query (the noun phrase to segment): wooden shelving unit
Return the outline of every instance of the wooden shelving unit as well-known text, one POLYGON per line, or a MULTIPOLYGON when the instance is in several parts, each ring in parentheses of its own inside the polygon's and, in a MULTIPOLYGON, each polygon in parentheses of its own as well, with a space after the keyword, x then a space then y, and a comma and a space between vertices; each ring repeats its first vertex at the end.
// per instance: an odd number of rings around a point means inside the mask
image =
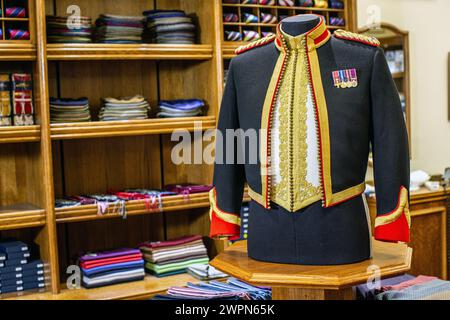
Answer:
MULTIPOLYGON (((73 195, 89 194, 131 188, 160 189, 169 184, 180 183, 211 184, 213 168, 210 164, 175 164, 172 160, 173 147, 180 141, 172 141, 171 133, 178 129, 189 131, 191 146, 208 146, 210 141, 202 141, 201 132, 216 127, 223 88, 224 59, 232 58, 237 43, 223 42, 222 8, 222 0, 125 0, 103 1, 81 0, 36 0, 32 2, 29 19, 32 40, 24 42, 0 42, 0 60, 23 64, 30 67, 33 72, 36 119, 36 126, 0 128, 0 206, 13 206, 8 212, 0 210, 0 238, 15 237, 29 243, 34 242, 39 245, 41 256, 45 263, 48 284, 44 292, 11 295, 4 298, 17 299, 146 299, 171 287, 197 281, 187 274, 161 278, 148 276, 145 280, 95 289, 68 290, 65 286, 66 269, 78 252, 101 250, 122 247, 134 247, 142 241, 167 239, 187 234, 209 235, 209 201, 207 193, 165 197, 161 209, 148 210, 144 201, 127 201, 127 219, 122 219, 111 209, 104 216, 99 216, 95 205, 55 209, 55 199, 73 195), (45 15, 66 15, 67 6, 79 5, 82 13, 95 19, 102 13, 137 15, 148 9, 179 9, 195 15, 199 26, 198 45, 160 45, 150 44, 128 45, 92 44, 46 44, 45 15), (151 119, 139 121, 50 124, 49 97, 88 97, 94 120, 101 106, 100 98, 110 96, 128 96, 142 93, 154 110, 158 100, 198 98, 207 101, 207 112, 203 117, 170 119, 151 119), (32 204, 26 207, 19 207, 20 203, 32 204)), ((329 14, 343 14, 351 24, 355 8, 354 0, 345 0, 347 9, 343 11, 328 10, 329 14)), ((220 251, 226 244, 222 241, 207 241, 214 244, 210 249, 214 252, 220 251)), ((241 6, 241 10, 252 10, 252 6, 241 6)), ((274 7, 269 10, 287 9, 274 7)), ((266 28, 258 25, 252 28, 266 28)))
MULTIPOLYGON (((137 215, 176 211, 186 210, 209 207, 209 198, 208 193, 200 193, 187 196, 171 196, 163 197, 161 207, 147 207, 145 201, 141 200, 134 200, 126 202, 126 207, 127 217, 137 215)), ((113 206, 109 208, 107 212, 103 215, 98 215, 96 205, 85 205, 81 206, 64 208, 58 208, 55 210, 56 214, 56 222, 59 223, 74 222, 105 219, 116 218, 121 218, 113 206)))
POLYGON ((47 56, 48 60, 62 61, 73 60, 143 60, 147 59, 154 60, 208 60, 213 58, 213 49, 212 45, 172 45, 150 44, 129 44, 125 45, 109 44, 100 44, 95 43, 91 44, 48 44, 47 49, 47 56))
POLYGON ((26 204, 20 204, 16 205, 8 206, 4 207, 0 207, 0 230, 4 230, 17 229, 31 227, 36 227, 45 225, 45 211, 36 207, 32 205, 26 204))
MULTIPOLYGON (((345 24, 341 26, 328 25, 329 30, 346 29, 355 31, 357 27, 356 18, 356 0, 343 0, 344 5, 344 9, 322 8, 311 7, 270 5, 252 4, 232 4, 222 3, 221 8, 221 13, 233 13, 237 15, 239 20, 238 22, 222 22, 222 45, 224 58, 228 59, 234 57, 234 51, 238 46, 242 45, 242 41, 228 41, 225 36, 225 31, 234 31, 239 32, 242 36, 244 30, 249 30, 256 31, 262 38, 262 32, 276 32, 276 27, 279 23, 261 23, 261 13, 268 13, 277 17, 279 22, 279 16, 291 16, 299 14, 316 14, 323 15, 328 23, 331 17, 338 17, 344 19, 345 24), (253 14, 258 17, 258 22, 252 23, 247 23, 242 19, 245 13, 253 14)), ((221 14, 219 19, 223 19, 221 14)))
POLYGON ((74 139, 82 139, 86 138, 132 136, 155 134, 166 134, 171 133, 175 130, 186 130, 190 132, 197 130, 206 130, 215 128, 216 120, 215 116, 206 116, 202 117, 181 118, 169 119, 154 119, 142 120, 120 121, 97 122, 77 123, 51 124, 51 137, 53 140, 74 139))
POLYGON ((33 125, 31 126, 26 126, 22 127, 18 126, 4 127, 0 127, 0 143, 14 143, 31 142, 35 142, 40 140, 40 125, 33 125))
MULTIPOLYGON (((152 276, 148 276, 142 281, 132 282, 106 287, 90 289, 62 289, 60 293, 57 296, 47 292, 43 293, 32 293, 25 295, 10 294, 9 296, 6 296, 6 300, 18 300, 22 299, 41 300, 146 300, 157 294, 162 294, 166 292, 169 287, 176 286, 184 286, 187 282, 198 283, 199 280, 187 274, 181 274, 163 278, 159 278, 152 276)), ((65 284, 61 284, 62 288, 66 288, 65 284)))

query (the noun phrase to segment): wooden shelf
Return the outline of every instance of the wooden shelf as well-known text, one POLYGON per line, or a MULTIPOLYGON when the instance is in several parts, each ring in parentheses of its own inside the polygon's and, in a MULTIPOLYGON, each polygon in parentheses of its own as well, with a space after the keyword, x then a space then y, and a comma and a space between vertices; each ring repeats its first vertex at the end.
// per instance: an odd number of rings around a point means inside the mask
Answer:
POLYGON ((180 274, 171 276, 159 278, 153 276, 147 275, 144 280, 90 289, 80 288, 82 289, 67 289, 66 284, 61 284, 61 288, 66 288, 61 290, 60 294, 52 296, 51 292, 23 294, 19 296, 11 296, 5 300, 141 300, 148 299, 158 294, 164 294, 170 287, 177 286, 184 286, 188 282, 197 283, 201 281, 188 274, 180 274))
POLYGON ((394 79, 401 79, 405 77, 405 73, 403 72, 399 72, 395 73, 392 73, 393 80, 394 79))
POLYGON ((247 4, 229 4, 223 3, 222 6, 225 7, 231 7, 252 8, 269 9, 290 10, 297 10, 310 11, 317 12, 315 11, 332 12, 345 12, 345 9, 322 8, 311 7, 291 6, 289 6, 269 5, 247 4))
POLYGON ((212 45, 180 45, 148 44, 105 44, 94 43, 90 44, 47 44, 47 59, 50 60, 141 60, 145 59, 168 60, 210 60, 213 56, 213 50, 212 45))
POLYGON ((0 143, 12 143, 31 142, 35 142, 40 140, 41 131, 39 125, 34 125, 30 126, 16 126, 0 127, 0 143))
MULTIPOLYGON (((209 199, 208 192, 192 194, 187 197, 179 195, 162 197, 162 210, 158 208, 147 209, 144 200, 133 200, 126 203, 127 216, 141 215, 146 214, 158 213, 162 211, 166 212, 174 211, 187 210, 191 209, 209 207, 209 199)), ((58 223, 62 223, 83 221, 116 218, 121 218, 111 205, 111 207, 105 215, 97 215, 97 205, 84 205, 82 206, 59 208, 55 208, 56 222, 58 223)))
POLYGON ((28 204, 18 204, 16 205, 8 206, 4 206, 0 207, 0 230, 4 230, 17 229, 31 227, 43 226, 46 222, 45 211, 32 205, 28 204))
POLYGON ((198 130, 200 125, 201 130, 214 129, 216 124, 216 118, 213 116, 204 116, 202 117, 192 117, 182 118, 160 119, 137 120, 125 121, 100 121, 80 123, 51 124, 51 137, 53 140, 72 139, 124 136, 130 136, 156 134, 164 134, 171 133, 175 130, 187 130, 191 132, 198 130))
POLYGON ((277 25, 277 23, 254 23, 236 22, 224 22, 223 25, 226 26, 245 26, 252 27, 256 26, 265 27, 276 27, 277 25))
MULTIPOLYGON (((186 197, 181 195, 162 197, 162 209, 157 208, 147 209, 145 201, 141 200, 131 200, 126 203, 127 216, 132 216, 165 212, 178 211, 202 208, 208 208, 210 205, 208 192, 192 194, 186 197)), ((83 221, 108 219, 121 217, 112 205, 105 215, 97 215, 97 205, 84 205, 82 206, 78 206, 55 209, 56 221, 58 223, 67 223, 83 221)), ((251 201, 246 191, 245 191, 244 202, 251 201)))
POLYGON ((20 40, 2 40, 0 43, 0 61, 32 61, 36 60, 36 49, 34 45, 30 43, 24 43, 20 40))

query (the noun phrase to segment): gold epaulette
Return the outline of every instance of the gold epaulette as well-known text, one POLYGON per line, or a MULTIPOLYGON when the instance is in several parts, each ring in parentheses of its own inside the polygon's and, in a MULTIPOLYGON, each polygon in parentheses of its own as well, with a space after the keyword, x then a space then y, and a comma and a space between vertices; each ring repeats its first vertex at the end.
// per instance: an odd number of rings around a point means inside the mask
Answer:
POLYGON ((341 29, 334 31, 334 36, 341 39, 345 39, 346 40, 359 42, 365 44, 376 47, 380 47, 380 43, 378 39, 374 37, 355 33, 341 29))
POLYGON ((263 45, 267 44, 275 40, 276 36, 274 35, 270 35, 260 39, 249 43, 250 44, 243 45, 237 48, 235 51, 236 54, 240 54, 244 52, 248 51, 254 48, 259 47, 263 45))

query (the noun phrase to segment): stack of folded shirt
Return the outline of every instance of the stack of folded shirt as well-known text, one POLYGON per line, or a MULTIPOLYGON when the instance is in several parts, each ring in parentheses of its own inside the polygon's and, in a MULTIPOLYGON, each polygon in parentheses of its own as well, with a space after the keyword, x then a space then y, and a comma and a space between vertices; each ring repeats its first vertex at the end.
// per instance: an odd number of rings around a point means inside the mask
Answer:
POLYGON ((103 106, 98 117, 102 121, 127 120, 141 120, 148 119, 148 114, 150 107, 148 103, 145 98, 139 95, 133 97, 121 98, 117 99, 115 98, 103 98, 103 106))
POLYGON ((178 10, 150 10, 143 13, 147 19, 146 26, 143 37, 144 42, 166 44, 191 44, 195 43, 196 33, 196 28, 191 17, 188 16, 184 11, 178 10))
POLYGON ((83 122, 91 121, 91 117, 89 109, 89 103, 87 98, 72 99, 64 98, 50 98, 50 103, 51 123, 83 122))
POLYGON ((58 16, 46 16, 47 26, 47 39, 49 43, 88 43, 92 42, 92 36, 93 30, 91 18, 87 17, 79 17, 75 18, 58 16))
POLYGON ((205 106, 205 101, 198 99, 189 99, 185 100, 163 100, 159 102, 159 112, 157 113, 157 117, 164 118, 187 117, 199 116, 203 114, 203 109, 205 106))
POLYGON ((209 261, 206 248, 202 240, 202 236, 187 236, 167 241, 157 242, 148 242, 140 244, 139 247, 143 254, 146 262, 145 267, 146 271, 159 277, 162 277, 186 272, 186 268, 192 265, 199 264, 207 264, 209 261))
POLYGON ((188 283, 188 285, 184 287, 173 287, 169 288, 166 295, 156 295, 152 300, 212 300, 216 299, 225 300, 271 300, 271 288, 257 287, 253 286, 234 278, 229 278, 226 283, 224 282, 214 280, 209 282, 202 282, 198 284, 188 283))
POLYGON ((136 249, 121 249, 113 251, 92 253, 84 255, 79 258, 79 264, 83 273, 82 283, 85 288, 92 288, 105 286, 119 283, 143 280, 145 276, 144 263, 141 252, 136 249))
POLYGON ((42 261, 38 260, 29 262, 30 253, 27 244, 20 241, 8 241, 6 242, 0 242, 0 294, 9 293, 41 288, 45 287, 44 267, 42 261))
POLYGON ((96 38, 97 42, 104 43, 129 44, 130 43, 141 43, 142 39, 144 16, 126 16, 106 14, 102 14, 96 21, 96 38))

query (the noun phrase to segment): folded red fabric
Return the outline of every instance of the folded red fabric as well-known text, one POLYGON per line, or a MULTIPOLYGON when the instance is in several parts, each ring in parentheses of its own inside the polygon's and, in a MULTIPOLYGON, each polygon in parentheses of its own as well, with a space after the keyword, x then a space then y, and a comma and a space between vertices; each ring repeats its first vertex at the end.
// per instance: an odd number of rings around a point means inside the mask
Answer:
POLYGON ((136 255, 131 255, 119 257, 104 259, 94 260, 86 262, 82 262, 81 261, 80 266, 85 269, 88 269, 96 267, 108 265, 120 263, 127 262, 137 261, 142 260, 142 254, 134 254, 136 255))

